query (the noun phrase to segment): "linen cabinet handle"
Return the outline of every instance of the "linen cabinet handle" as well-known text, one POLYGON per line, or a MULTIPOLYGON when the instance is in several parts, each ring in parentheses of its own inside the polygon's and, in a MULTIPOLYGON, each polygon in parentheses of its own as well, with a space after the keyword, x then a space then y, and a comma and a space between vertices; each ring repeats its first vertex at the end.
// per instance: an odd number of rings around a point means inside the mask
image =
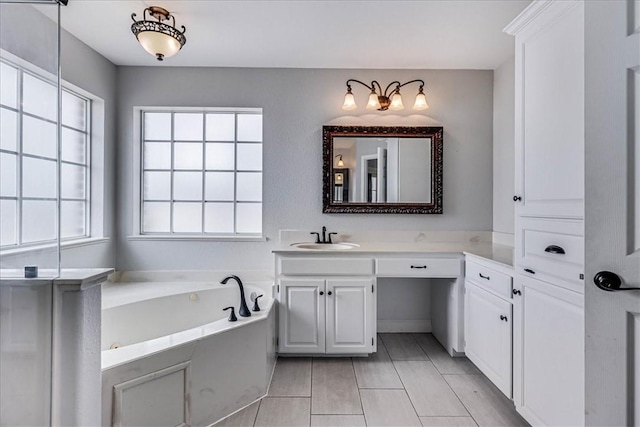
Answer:
POLYGON ((565 251, 562 247, 555 245, 548 245, 544 250, 545 252, 553 254, 563 254, 567 253, 565 251))
POLYGON ((536 274, 534 273, 536 272, 531 269, 525 268, 524 271, 530 274, 536 274))
POLYGON ((479 277, 487 280, 490 280, 490 276, 486 276, 481 273, 479 273, 479 277))
POLYGON ((521 291, 517 289, 513 289, 512 291, 513 295, 521 295, 521 291))
POLYGON ((503 321, 508 322, 508 320, 507 316, 501 315, 500 316, 500 320, 503 321))

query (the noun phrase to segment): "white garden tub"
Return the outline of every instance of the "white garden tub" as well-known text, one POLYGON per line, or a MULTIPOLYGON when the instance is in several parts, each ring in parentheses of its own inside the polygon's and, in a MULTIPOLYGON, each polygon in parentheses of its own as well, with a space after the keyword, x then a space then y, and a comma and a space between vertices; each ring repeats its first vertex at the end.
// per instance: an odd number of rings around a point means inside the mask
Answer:
POLYGON ((266 394, 275 360, 276 313, 270 281, 246 281, 245 296, 249 309, 253 307, 251 295, 264 295, 259 301, 262 310, 247 318, 238 316, 238 322, 228 322, 229 311, 221 310, 229 305, 239 309, 240 293, 234 279, 221 286, 218 281, 225 276, 212 274, 215 280, 199 281, 118 282, 106 285, 103 290, 101 343, 102 349, 103 425, 209 425, 258 399, 266 394))

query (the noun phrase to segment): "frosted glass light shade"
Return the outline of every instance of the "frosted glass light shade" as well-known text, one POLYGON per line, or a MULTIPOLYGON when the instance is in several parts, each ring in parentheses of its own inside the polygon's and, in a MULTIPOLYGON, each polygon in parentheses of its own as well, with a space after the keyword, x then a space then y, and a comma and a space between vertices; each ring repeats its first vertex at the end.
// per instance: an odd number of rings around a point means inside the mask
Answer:
POLYGON ((177 53, 181 48, 180 42, 174 38, 166 34, 153 31, 142 31, 137 35, 137 39, 145 50, 152 55, 156 56, 158 59, 171 57, 177 53))
POLYGON ((404 107, 401 95, 398 91, 393 95, 389 109, 394 110, 402 110, 405 108, 404 107))
POLYGON ((342 108, 344 110, 353 110, 357 108, 357 107, 354 96, 350 90, 345 94, 344 102, 342 108))
POLYGON ((424 92, 421 91, 417 94, 413 108, 415 110, 425 110, 429 108, 424 92))
POLYGON ((376 110, 381 108, 377 93, 374 91, 372 91, 369 96, 368 103, 366 106, 367 111, 368 110, 376 110))

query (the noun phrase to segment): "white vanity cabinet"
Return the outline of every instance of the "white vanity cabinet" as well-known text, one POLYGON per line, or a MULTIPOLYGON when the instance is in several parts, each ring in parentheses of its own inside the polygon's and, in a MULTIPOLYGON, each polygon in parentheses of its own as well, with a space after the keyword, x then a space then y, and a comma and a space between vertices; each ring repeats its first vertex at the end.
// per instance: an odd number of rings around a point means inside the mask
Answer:
POLYGON ((467 256, 465 272, 464 315, 465 335, 465 354, 507 397, 512 398, 512 327, 513 323, 511 293, 511 274, 503 267, 501 271, 485 262, 467 256))
POLYGON ((277 290, 280 307, 280 322, 279 353, 310 354, 324 353, 331 354, 365 354, 375 352, 376 348, 375 333, 376 305, 375 279, 373 275, 373 258, 280 257, 276 255, 276 268, 278 273, 277 290))

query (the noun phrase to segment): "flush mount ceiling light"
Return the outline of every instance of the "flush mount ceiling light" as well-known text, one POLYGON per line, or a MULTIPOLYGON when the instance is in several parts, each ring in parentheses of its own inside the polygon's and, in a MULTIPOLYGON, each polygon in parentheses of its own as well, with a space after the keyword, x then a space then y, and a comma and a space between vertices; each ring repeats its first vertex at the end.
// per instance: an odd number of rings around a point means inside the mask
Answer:
POLYGON ((134 22, 131 27, 131 30, 139 42, 146 51, 161 61, 176 54, 186 42, 186 38, 184 34, 186 30, 184 26, 181 26, 182 31, 175 28, 175 17, 169 13, 166 9, 156 6, 147 7, 143 12, 143 20, 137 21, 135 12, 131 16, 134 22), (172 25, 163 22, 172 20, 172 25), (153 17, 157 21, 146 19, 153 17))
POLYGON ((419 90, 413 108, 415 110, 424 110, 429 108, 424 91, 424 81, 419 79, 401 83, 395 80, 388 85, 383 92, 381 85, 375 80, 368 85, 358 80, 350 79, 346 81, 347 90, 342 108, 344 110, 353 110, 357 108, 354 96, 352 92, 351 83, 358 83, 366 87, 370 90, 369 99, 365 109, 374 110, 385 111, 389 109, 394 110, 401 110, 405 108, 401 97, 400 88, 412 83, 420 83, 419 90))

